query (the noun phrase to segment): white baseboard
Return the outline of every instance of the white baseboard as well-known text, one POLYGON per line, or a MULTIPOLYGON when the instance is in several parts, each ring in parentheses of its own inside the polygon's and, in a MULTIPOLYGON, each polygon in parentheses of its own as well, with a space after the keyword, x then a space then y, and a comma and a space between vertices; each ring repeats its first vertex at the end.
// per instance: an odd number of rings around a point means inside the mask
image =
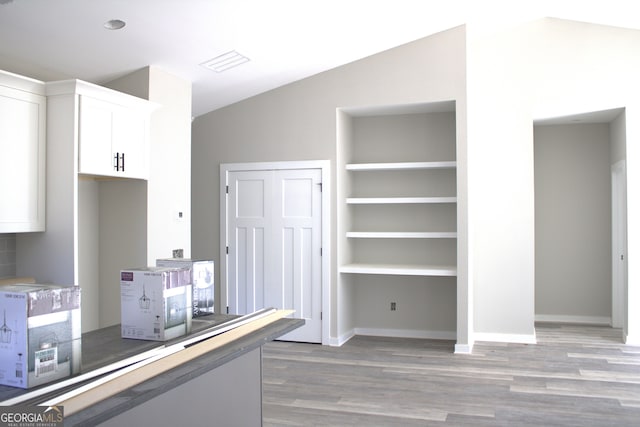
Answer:
POLYGON ((601 316, 584 316, 562 315, 549 315, 539 314, 535 316, 535 322, 562 323, 576 324, 591 325, 603 325, 610 326, 612 323, 611 317, 601 316))
POLYGON ((384 337, 416 338, 423 339, 431 339, 456 340, 456 331, 437 331, 415 330, 393 329, 365 328, 355 328, 355 335, 379 336, 384 337))
POLYGON ((348 341, 354 336, 356 335, 354 330, 352 329, 336 338, 330 338, 329 343, 330 346, 339 347, 346 343, 348 341))
POLYGON ((535 332, 532 334, 514 334, 492 333, 483 333, 475 332, 473 336, 475 342, 483 341, 488 342, 516 343, 523 344, 536 344, 537 342, 535 332))
POLYGON ((640 335, 626 335, 624 338, 624 342, 626 345, 635 346, 640 346, 640 335))
MULTIPOLYGON (((336 338, 330 338, 329 342, 329 346, 340 347, 356 335, 387 337, 428 339, 456 340, 456 332, 452 331, 433 331, 415 330, 393 329, 367 328, 355 328, 348 331, 336 338)), ((458 347, 456 343, 456 353, 471 353, 472 345, 465 345, 458 347)))
POLYGON ((455 344, 454 354, 472 354, 473 348, 473 344, 455 344))

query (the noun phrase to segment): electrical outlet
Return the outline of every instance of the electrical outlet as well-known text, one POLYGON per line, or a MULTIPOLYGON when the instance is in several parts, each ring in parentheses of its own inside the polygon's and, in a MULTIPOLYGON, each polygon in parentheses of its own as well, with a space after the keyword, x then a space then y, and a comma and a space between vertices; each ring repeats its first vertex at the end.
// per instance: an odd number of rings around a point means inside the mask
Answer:
POLYGON ((173 257, 174 258, 183 258, 183 249, 175 249, 172 251, 173 257))
POLYGON ((391 302, 390 305, 390 310, 392 311, 396 311, 396 302, 391 302))

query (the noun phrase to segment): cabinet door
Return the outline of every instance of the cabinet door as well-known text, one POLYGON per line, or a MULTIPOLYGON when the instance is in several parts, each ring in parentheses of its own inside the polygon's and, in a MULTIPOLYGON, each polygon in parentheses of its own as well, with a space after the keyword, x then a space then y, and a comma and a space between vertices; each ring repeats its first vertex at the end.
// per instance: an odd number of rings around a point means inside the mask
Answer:
POLYGON ((0 170, 0 233, 45 231, 45 132, 46 100, 44 96, 33 94, 0 85, 0 156, 3 160, 0 170))
POLYGON ((116 174, 114 159, 112 151, 113 123, 114 117, 113 104, 89 97, 81 96, 80 101, 79 136, 79 173, 111 176, 116 174))
POLYGON ((148 122, 147 113, 125 106, 81 95, 80 106, 80 125, 79 172, 86 174, 147 179, 148 161, 147 136, 148 122))
POLYGON ((113 126, 112 149, 114 156, 118 156, 118 176, 147 179, 148 164, 147 131, 148 128, 147 123, 146 114, 130 109, 124 107, 120 107, 114 112, 113 121, 113 126))

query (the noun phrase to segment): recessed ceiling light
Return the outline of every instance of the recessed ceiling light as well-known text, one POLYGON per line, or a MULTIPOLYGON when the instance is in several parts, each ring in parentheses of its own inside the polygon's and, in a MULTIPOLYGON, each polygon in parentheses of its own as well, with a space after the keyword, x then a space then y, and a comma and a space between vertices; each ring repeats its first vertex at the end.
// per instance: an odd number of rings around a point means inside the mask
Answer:
POLYGON ((104 28, 111 30, 119 30, 123 28, 126 24, 124 21, 117 19, 113 19, 104 23, 104 28))
POLYGON ((226 53, 218 56, 200 64, 200 65, 204 67, 212 70, 219 73, 238 66, 249 61, 249 58, 245 57, 234 50, 226 53))

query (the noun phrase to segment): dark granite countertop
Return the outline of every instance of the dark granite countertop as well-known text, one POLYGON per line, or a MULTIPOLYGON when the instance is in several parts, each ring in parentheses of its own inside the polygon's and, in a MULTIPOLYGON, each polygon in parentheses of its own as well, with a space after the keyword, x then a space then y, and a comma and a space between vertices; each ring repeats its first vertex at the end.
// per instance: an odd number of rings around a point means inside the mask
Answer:
MULTIPOLYGON (((65 426, 93 426, 142 403, 196 377, 285 334, 303 325, 305 320, 284 318, 195 359, 96 404, 79 412, 65 417, 65 426)), ((83 334, 82 339, 82 372, 88 372, 135 355, 166 345, 174 344, 197 335, 207 328, 226 323, 240 316, 215 314, 194 319, 192 331, 188 336, 165 342, 125 339, 121 338, 119 324, 109 327, 83 334)), ((37 389, 37 388, 26 390, 0 385, 0 400, 4 401, 37 389)), ((57 396, 67 390, 56 392, 57 396)), ((38 402, 27 402, 24 404, 35 404, 38 402)))

